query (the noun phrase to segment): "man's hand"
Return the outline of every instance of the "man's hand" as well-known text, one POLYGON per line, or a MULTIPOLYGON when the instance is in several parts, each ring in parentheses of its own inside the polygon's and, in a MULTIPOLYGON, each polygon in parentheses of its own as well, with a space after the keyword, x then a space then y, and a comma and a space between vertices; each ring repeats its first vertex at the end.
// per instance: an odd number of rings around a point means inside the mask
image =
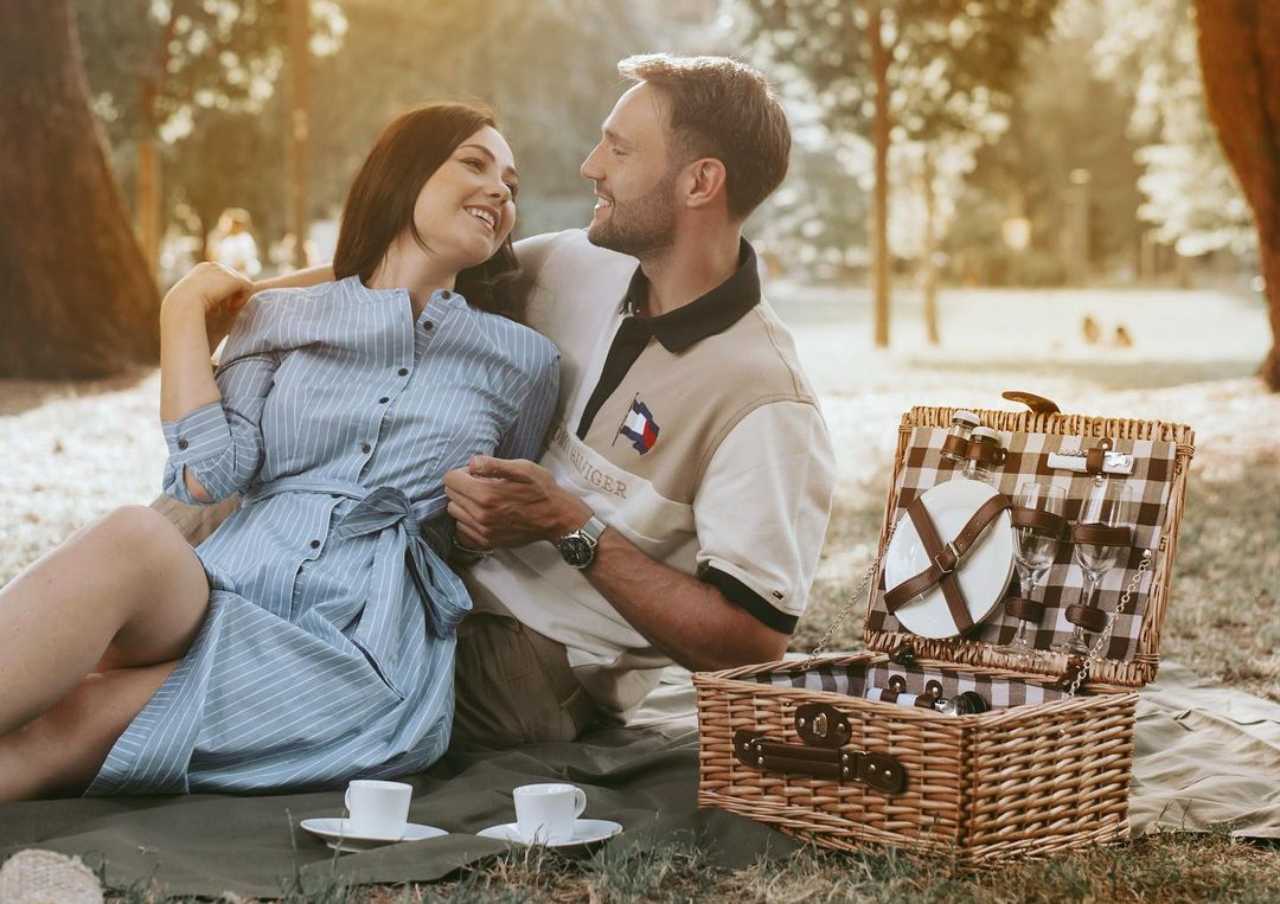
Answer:
POLYGON ((479 549, 520 546, 540 540, 554 541, 584 525, 593 513, 578 497, 560 487, 545 469, 528 460, 507 460, 474 455, 467 469, 456 469, 445 473, 444 484, 449 499, 448 512, 456 521, 458 539, 467 546, 479 549))

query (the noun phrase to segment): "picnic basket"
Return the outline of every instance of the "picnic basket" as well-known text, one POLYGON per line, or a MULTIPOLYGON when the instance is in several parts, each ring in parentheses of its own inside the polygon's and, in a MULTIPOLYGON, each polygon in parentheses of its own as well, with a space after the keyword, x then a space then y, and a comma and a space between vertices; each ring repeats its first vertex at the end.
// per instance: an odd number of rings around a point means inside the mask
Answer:
POLYGON ((865 653, 812 656, 695 675, 700 747, 699 806, 728 810, 840 850, 875 842, 948 857, 965 866, 1045 854, 1126 837, 1137 689, 1155 676, 1194 434, 1185 424, 1061 414, 1052 402, 1023 392, 1004 396, 1028 404, 1030 411, 975 410, 982 423, 1005 436, 1007 456, 993 478, 1000 493, 1012 495, 1014 483, 1032 473, 1069 485, 1067 512, 1090 474, 1052 474, 1044 464, 1050 451, 1086 454, 1101 448, 1132 454, 1142 502, 1132 550, 1101 589, 1101 609, 1114 614, 1085 659, 1048 649, 1070 627, 1062 613, 1081 594, 1068 549, 1051 566, 1044 598, 1049 617, 1036 632, 1034 651, 1014 654, 998 648, 1008 642, 1018 622, 999 608, 964 636, 929 640, 908 633, 885 607, 883 557, 895 526, 912 500, 947 477, 950 464, 940 454, 954 409, 915 407, 902 417, 877 558, 867 573, 865 653), (991 711, 960 716, 864 697, 871 687, 912 694, 981 692, 991 711))

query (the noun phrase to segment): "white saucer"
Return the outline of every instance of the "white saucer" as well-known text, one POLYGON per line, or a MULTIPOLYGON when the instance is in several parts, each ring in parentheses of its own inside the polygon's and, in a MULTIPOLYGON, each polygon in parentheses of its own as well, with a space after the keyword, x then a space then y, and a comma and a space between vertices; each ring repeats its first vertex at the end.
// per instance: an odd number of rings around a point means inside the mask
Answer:
MULTIPOLYGON (((573 837, 563 841, 547 842, 545 846, 552 848, 566 847, 587 844, 604 840, 623 831, 623 827, 619 823, 608 820, 588 819, 577 819, 575 824, 573 837)), ((519 832, 516 822, 486 828, 476 833, 480 837, 490 838, 517 844, 527 844, 531 843, 519 832)))
POLYGON ((407 823, 402 834, 398 837, 359 835, 349 833, 346 829, 347 820, 339 818, 314 818, 302 820, 300 824, 303 829, 332 843, 330 846, 340 845, 343 850, 364 850, 381 845, 407 841, 417 841, 442 836, 448 834, 445 830, 435 827, 411 823, 407 823))
MULTIPOLYGON (((1014 571, 1014 540, 1010 513, 1005 509, 986 529, 955 574, 974 624, 981 623, 1004 596, 1014 571)), ((974 514, 997 491, 988 483, 962 478, 953 478, 926 491, 921 498, 943 542, 951 542, 974 514)), ((893 614, 904 628, 921 637, 944 638, 957 635, 959 631, 939 584, 932 589, 906 603, 893 614)), ((910 517, 903 513, 886 552, 884 570, 886 588, 890 590, 929 567, 931 563, 910 517)))

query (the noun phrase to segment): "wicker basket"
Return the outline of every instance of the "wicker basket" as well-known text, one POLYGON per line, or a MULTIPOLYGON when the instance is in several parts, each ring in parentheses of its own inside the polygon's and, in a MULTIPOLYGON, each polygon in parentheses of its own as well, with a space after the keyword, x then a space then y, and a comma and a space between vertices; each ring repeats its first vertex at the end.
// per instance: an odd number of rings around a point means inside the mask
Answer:
MULTIPOLYGON (((1103 438, 1163 449, 1171 466, 1151 469, 1164 481, 1148 556, 1131 588, 1149 578, 1127 640, 1114 644, 1123 657, 1088 663, 1088 680, 1072 694, 1070 669, 1081 664, 1049 650, 1014 656, 993 648, 992 642, 971 639, 923 640, 873 614, 884 599, 878 565, 868 598, 867 653, 776 662, 695 676, 700 736, 700 805, 726 809, 841 850, 872 841, 947 856, 965 865, 1036 856, 1126 837, 1137 688, 1154 677, 1194 434, 1184 425, 1031 412, 978 411, 983 423, 1016 438, 1029 437, 1037 450, 1075 436, 1091 444, 1103 438), (979 687, 994 704, 991 712, 958 716, 862 698, 866 687, 897 683, 895 689, 920 694, 935 680, 946 695, 979 687)), ((928 474, 904 475, 912 449, 931 442, 950 423, 952 408, 915 408, 903 417, 880 547, 882 558, 911 478, 928 484, 928 474)))

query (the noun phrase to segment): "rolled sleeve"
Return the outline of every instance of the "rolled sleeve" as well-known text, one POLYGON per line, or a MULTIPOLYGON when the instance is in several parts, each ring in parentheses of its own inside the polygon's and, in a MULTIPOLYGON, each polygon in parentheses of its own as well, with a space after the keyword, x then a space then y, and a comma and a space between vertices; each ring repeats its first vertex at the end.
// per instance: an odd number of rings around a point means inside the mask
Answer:
POLYGON ((212 485, 217 483, 219 469, 214 467, 232 444, 232 438, 221 400, 198 407, 175 421, 162 422, 162 430, 169 454, 166 462, 163 483, 163 493, 189 505, 209 504, 215 499, 200 500, 193 497, 186 485, 183 473, 184 468, 189 469, 198 482, 214 497, 212 485))
POLYGON ((164 468, 162 493, 189 505, 211 505, 247 488, 260 468, 265 447, 261 429, 262 414, 283 354, 274 348, 273 321, 270 305, 261 304, 261 295, 255 296, 233 325, 222 359, 214 374, 221 399, 201 406, 175 420, 161 423, 169 454, 164 468), (185 472, 189 471, 210 498, 196 499, 186 485, 185 472))
POLYGON ((762 405, 743 417, 716 449, 693 505, 699 545, 697 575, 714 586, 728 599, 774 630, 791 634, 805 609, 825 538, 835 481, 834 455, 827 429, 815 404, 787 401, 762 405))

